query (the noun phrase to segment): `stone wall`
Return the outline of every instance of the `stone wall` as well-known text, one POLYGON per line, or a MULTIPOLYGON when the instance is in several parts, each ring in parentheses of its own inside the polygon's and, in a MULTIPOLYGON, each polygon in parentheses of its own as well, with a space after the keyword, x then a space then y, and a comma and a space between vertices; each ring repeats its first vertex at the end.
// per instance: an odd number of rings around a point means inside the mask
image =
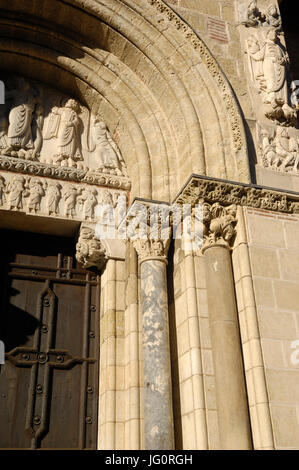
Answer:
MULTIPOLYGON (((248 242, 257 314, 262 356, 263 360, 274 436, 275 448, 280 449, 296 449, 299 445, 299 379, 298 370, 299 366, 298 355, 299 321, 299 219, 298 215, 273 214, 268 211, 253 209, 246 209, 246 219, 248 234, 248 242)), ((251 368, 258 367, 259 358, 252 358, 251 368)), ((247 355, 248 341, 245 341, 244 350, 247 355)))

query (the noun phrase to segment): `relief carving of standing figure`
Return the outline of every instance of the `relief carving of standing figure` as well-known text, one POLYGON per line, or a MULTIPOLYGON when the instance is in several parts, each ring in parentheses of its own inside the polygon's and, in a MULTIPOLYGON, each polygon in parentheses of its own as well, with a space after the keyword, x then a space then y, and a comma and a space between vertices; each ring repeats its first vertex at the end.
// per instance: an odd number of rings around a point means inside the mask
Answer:
POLYGON ((57 116, 52 121, 54 128, 49 130, 49 135, 45 135, 47 139, 54 136, 58 136, 58 152, 54 158, 54 164, 58 164, 62 166, 77 167, 83 167, 82 163, 77 163, 82 161, 83 157, 81 151, 81 145, 79 132, 80 120, 78 114, 80 110, 79 104, 73 99, 69 99, 62 108, 53 107, 52 114, 57 116))
POLYGON ((34 180, 30 182, 29 189, 30 193, 29 195, 28 206, 28 210, 29 212, 33 211, 35 214, 35 212, 40 210, 40 206, 41 200, 45 193, 42 182, 39 180, 34 180))
POLYGON ((283 118, 290 121, 296 118, 295 112, 288 104, 288 93, 286 72, 288 60, 287 56, 278 42, 278 34, 275 28, 272 27, 267 30, 265 42, 260 42, 252 35, 247 41, 247 51, 250 59, 250 63, 253 81, 255 81, 258 89, 263 95, 263 102, 267 105, 271 106, 266 111, 266 116, 272 119, 278 119, 283 118))
POLYGON ((96 158, 99 165, 98 170, 105 173, 127 176, 126 168, 125 163, 119 150, 106 126, 104 122, 97 117, 94 122, 93 131, 92 135, 96 151, 96 158))
POLYGON ((31 127, 33 114, 36 102, 35 99, 30 91, 30 85, 23 79, 23 88, 17 91, 15 95, 14 102, 9 114, 8 141, 9 145, 7 150, 5 152, 7 155, 24 157, 28 151, 33 149, 32 129, 31 127))
POLYGON ((83 204, 83 212, 85 219, 92 219, 94 215, 94 209, 97 204, 97 197, 96 199, 97 191, 94 189, 85 189, 83 194, 78 200, 79 203, 83 204))
POLYGON ((23 204, 22 197, 26 195, 25 192, 25 179, 23 176, 17 175, 12 178, 12 179, 8 184, 6 192, 9 193, 8 202, 8 207, 11 211, 12 208, 18 209, 22 209, 23 208, 23 204))
POLYGON ((75 186, 70 186, 65 189, 65 190, 63 194, 64 204, 65 202, 64 209, 64 215, 70 217, 75 215, 75 209, 77 200, 77 196, 80 194, 81 190, 77 190, 75 186))
POLYGON ((50 182, 48 183, 47 194, 47 210, 49 215, 52 214, 57 214, 58 206, 59 202, 61 198, 61 185, 58 183, 54 182, 50 182))

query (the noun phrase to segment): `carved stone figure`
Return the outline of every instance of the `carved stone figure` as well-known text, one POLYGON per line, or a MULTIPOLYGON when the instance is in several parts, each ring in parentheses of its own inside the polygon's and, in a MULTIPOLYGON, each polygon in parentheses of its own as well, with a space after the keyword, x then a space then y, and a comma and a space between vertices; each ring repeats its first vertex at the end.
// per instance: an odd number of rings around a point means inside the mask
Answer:
POLYGON ((67 187, 66 187, 63 193, 64 205, 64 215, 70 217, 75 215, 75 209, 77 200, 77 196, 81 193, 82 189, 78 190, 73 186, 69 186, 67 187))
POLYGON ((58 205, 61 198, 61 186, 59 183, 53 182, 49 182, 47 188, 47 198, 46 202, 47 210, 49 215, 53 214, 57 214, 58 209, 58 205))
POLYGON ((28 211, 31 212, 31 211, 36 212, 40 210, 40 205, 42 197, 45 195, 45 190, 44 192, 43 183, 39 180, 31 180, 29 186, 29 194, 28 207, 28 211))
POLYGON ((11 209, 22 209, 23 207, 23 203, 22 198, 27 195, 27 191, 24 190, 27 189, 26 182, 25 178, 21 175, 17 175, 12 178, 12 180, 8 183, 6 191, 9 194, 8 199, 8 208, 11 209))
POLYGON ((288 92, 286 76, 286 66, 288 59, 282 48, 278 42, 277 33, 274 28, 268 28, 265 41, 261 43, 252 35, 247 41, 247 51, 249 56, 252 78, 256 85, 256 87, 263 97, 263 101, 266 106, 265 113, 268 118, 280 121, 285 120, 291 123, 296 119, 296 111, 288 105, 288 92))
POLYGON ((34 143, 34 149, 31 156, 33 160, 40 156, 41 148, 42 150, 43 138, 42 132, 44 121, 44 114, 43 116, 44 110, 43 108, 39 103, 36 107, 34 115, 34 123, 33 121, 36 137, 34 143))
POLYGON ((85 189, 82 195, 78 200, 79 203, 83 204, 83 214, 85 219, 92 219, 94 216, 94 209, 97 203, 97 191, 94 189, 85 189))
POLYGON ((8 149, 9 145, 7 134, 8 122, 6 117, 3 113, 0 117, 0 152, 3 153, 8 149))
POLYGON ((5 190, 6 184, 5 186, 5 181, 4 177, 0 176, 0 203, 1 207, 6 201, 5 194, 5 190))
POLYGON ((93 230, 89 227, 85 227, 83 226, 80 231, 80 233, 76 247, 76 258, 79 263, 83 264, 83 267, 87 268, 92 267, 96 267, 100 269, 103 267, 107 260, 106 251, 101 242, 95 238, 95 234, 93 230))
POLYGON ((270 4, 265 14, 258 8, 256 0, 251 0, 247 8, 246 13, 246 19, 241 23, 247 27, 266 27, 270 26, 274 28, 278 31, 282 30, 281 29, 281 18, 279 13, 275 4, 270 4))
POLYGON ((5 153, 8 155, 24 157, 28 151, 33 149, 32 128, 32 122, 33 114, 36 102, 35 98, 34 98, 28 82, 24 80, 22 80, 20 89, 15 92, 14 101, 11 109, 9 115, 8 140, 9 146, 5 153))
POLYGON ((261 142, 260 149, 264 166, 278 171, 287 172, 293 171, 298 173, 299 153, 298 142, 296 138, 289 135, 288 130, 283 127, 278 127, 274 135, 270 136, 268 132, 264 129, 260 130, 261 142))
POLYGON ((58 137, 58 144, 57 152, 54 158, 54 164, 62 166, 77 167, 84 167, 80 162, 83 161, 79 131, 80 121, 78 114, 80 109, 79 104, 73 99, 68 99, 64 106, 62 108, 54 107, 52 110, 45 138, 49 139, 53 137, 58 137))
POLYGON ((272 139, 270 139, 270 137, 266 130, 262 129, 261 132, 261 137, 262 141, 261 145, 262 157, 264 165, 264 166, 269 167, 276 167, 276 169, 279 162, 279 158, 276 152, 275 146, 272 139))
POLYGON ((246 19, 242 24, 248 27, 253 27, 261 25, 266 19, 266 16, 258 9, 256 0, 251 0, 247 8, 246 15, 246 19))
POLYGON ((266 20, 269 26, 270 26, 276 29, 277 32, 281 30, 282 23, 280 15, 275 4, 273 4, 269 6, 266 14, 266 20))
POLYGON ((105 173, 127 176, 126 168, 125 163, 119 150, 106 126, 104 122, 98 118, 94 120, 92 136, 94 142, 95 148, 95 157, 98 163, 98 171, 105 173))

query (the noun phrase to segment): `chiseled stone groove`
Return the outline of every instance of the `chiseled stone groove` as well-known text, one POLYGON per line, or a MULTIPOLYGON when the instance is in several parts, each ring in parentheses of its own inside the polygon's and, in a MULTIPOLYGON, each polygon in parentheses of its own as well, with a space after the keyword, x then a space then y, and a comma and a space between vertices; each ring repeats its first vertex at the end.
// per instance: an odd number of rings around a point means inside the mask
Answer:
POLYGON ((209 203, 218 203, 224 205, 229 205, 233 204, 267 210, 292 214, 299 214, 299 194, 283 192, 272 188, 264 188, 256 186, 224 181, 211 178, 206 178, 194 175, 190 179, 184 188, 175 200, 175 204, 196 204, 203 200, 209 203))

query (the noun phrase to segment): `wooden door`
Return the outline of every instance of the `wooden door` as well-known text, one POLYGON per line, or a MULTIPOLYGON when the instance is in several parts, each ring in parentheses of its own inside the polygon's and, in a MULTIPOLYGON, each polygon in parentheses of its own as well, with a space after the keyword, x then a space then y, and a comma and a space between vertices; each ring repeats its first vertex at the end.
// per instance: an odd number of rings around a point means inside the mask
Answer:
POLYGON ((26 233, 2 231, 0 236, 2 249, 0 286, 1 298, 1 315, 0 319, 1 339, 5 345, 5 364, 1 366, 0 379, 0 448, 63 449, 95 449, 97 442, 97 407, 98 388, 100 275, 86 271, 77 266, 73 252, 74 240, 26 233))

